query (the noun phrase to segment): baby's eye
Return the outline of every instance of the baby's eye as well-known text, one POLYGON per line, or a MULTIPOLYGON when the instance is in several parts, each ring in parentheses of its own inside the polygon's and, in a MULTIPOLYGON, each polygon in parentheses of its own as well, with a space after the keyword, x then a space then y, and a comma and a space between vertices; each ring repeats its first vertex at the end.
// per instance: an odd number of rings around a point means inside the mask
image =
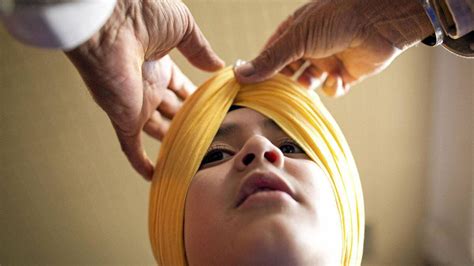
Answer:
POLYGON ((282 152, 286 154, 289 153, 304 153, 300 146, 293 141, 291 140, 287 140, 283 142, 279 147, 282 152))
POLYGON ((201 167, 205 165, 217 162, 228 158, 233 155, 233 152, 230 151, 226 149, 216 147, 208 151, 204 157, 201 163, 201 167))

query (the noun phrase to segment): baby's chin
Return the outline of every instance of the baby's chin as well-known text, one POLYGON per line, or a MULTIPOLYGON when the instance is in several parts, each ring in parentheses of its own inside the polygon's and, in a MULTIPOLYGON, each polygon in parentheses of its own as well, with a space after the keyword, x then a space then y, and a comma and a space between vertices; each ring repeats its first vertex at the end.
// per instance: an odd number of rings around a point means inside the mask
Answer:
POLYGON ((233 265, 316 265, 315 263, 321 260, 319 253, 314 242, 318 241, 316 233, 313 228, 300 224, 280 216, 273 216, 250 224, 245 229, 237 231, 233 242, 235 254, 234 259, 239 261, 234 261, 233 265))
POLYGON ((208 238, 216 241, 206 241, 206 248, 188 257, 190 265, 232 265, 329 265, 340 265, 340 247, 328 246, 327 234, 321 233, 317 221, 302 213, 295 214, 291 212, 270 212, 263 216, 241 217, 237 223, 228 224, 223 231, 213 232, 217 234, 208 238))

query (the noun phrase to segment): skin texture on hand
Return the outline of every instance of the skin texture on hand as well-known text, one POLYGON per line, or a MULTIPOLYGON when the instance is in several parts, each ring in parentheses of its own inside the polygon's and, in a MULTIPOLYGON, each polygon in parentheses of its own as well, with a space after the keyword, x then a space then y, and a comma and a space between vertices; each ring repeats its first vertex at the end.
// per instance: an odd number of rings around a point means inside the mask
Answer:
POLYGON ((193 83, 184 75, 167 54, 175 47, 195 66, 205 71, 214 71, 223 67, 224 63, 214 52, 197 25, 189 10, 181 1, 171 0, 147 1, 119 0, 112 15, 102 29, 88 41, 72 51, 65 53, 76 67, 90 91, 94 99, 108 115, 113 125, 123 150, 132 165, 145 179, 150 180, 154 170, 153 164, 145 153, 142 143, 141 130, 161 141, 169 126, 169 122, 180 107, 180 99, 183 100, 195 90, 193 83))
POLYGON ((253 83, 267 79, 279 72, 289 76, 293 75, 305 61, 309 60, 311 64, 297 80, 304 86, 313 87, 317 84, 322 84, 322 90, 329 96, 339 96, 347 93, 351 86, 367 77, 378 73, 383 70, 402 52, 434 31, 419 1, 403 0, 395 2, 387 0, 316 0, 303 5, 284 21, 279 26, 273 35, 269 39, 262 52, 253 60, 249 63, 236 68, 236 76, 240 83, 253 83))

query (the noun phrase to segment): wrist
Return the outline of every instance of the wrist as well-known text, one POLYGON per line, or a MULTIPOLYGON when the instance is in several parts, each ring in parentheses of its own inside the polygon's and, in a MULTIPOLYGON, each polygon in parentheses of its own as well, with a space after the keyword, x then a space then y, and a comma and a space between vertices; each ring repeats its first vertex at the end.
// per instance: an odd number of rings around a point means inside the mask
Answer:
POLYGON ((129 1, 125 1, 117 0, 114 9, 108 19, 99 30, 86 41, 74 49, 67 51, 66 52, 67 57, 77 66, 82 64, 97 63, 105 56, 115 49, 118 44, 123 44, 124 41, 130 42, 134 39, 131 38, 124 40, 122 36, 124 32, 129 32, 127 19, 129 19, 126 13, 127 9, 131 13, 136 13, 135 6, 130 4, 129 1))

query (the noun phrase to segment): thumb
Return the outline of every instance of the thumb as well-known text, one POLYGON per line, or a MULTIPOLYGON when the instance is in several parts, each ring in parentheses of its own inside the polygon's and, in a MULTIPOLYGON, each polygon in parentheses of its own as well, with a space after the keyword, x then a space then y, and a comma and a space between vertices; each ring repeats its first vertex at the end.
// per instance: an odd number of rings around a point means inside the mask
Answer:
POLYGON ((190 20, 191 20, 188 33, 184 37, 178 46, 179 51, 187 58, 190 63, 199 68, 206 71, 215 71, 222 68, 225 64, 223 60, 213 51, 209 43, 192 17, 191 15, 190 20))
POLYGON ((290 27, 287 31, 282 34, 279 38, 275 40, 267 47, 253 60, 235 68, 236 77, 239 82, 245 84, 259 82, 268 79, 277 73, 290 63, 302 58, 304 53, 304 40, 300 38, 295 34, 294 27, 290 27))

